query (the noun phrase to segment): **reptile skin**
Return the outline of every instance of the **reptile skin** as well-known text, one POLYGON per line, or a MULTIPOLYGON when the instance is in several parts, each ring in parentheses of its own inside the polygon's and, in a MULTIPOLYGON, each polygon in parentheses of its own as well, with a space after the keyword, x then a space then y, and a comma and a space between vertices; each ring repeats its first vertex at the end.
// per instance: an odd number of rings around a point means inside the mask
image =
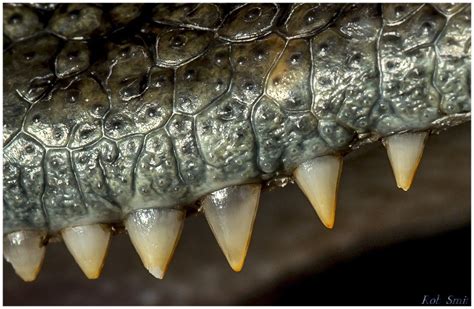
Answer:
POLYGON ((43 230, 51 234, 73 224, 120 223, 132 210, 155 207, 196 209, 196 201, 208 193, 231 185, 274 181, 289 176, 299 164, 322 155, 350 152, 355 147, 396 133, 439 130, 470 120, 470 23, 471 9, 469 4, 279 4, 226 5, 222 4, 95 5, 73 4, 4 5, 4 131, 4 233, 27 229, 43 230))

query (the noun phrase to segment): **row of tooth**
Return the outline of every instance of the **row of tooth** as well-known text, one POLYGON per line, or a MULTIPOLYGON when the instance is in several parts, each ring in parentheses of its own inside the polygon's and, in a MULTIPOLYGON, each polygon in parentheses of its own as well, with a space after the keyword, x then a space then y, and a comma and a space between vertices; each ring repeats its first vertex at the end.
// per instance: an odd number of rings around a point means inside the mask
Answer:
MULTIPOLYGON (((249 244, 259 201, 261 184, 248 184, 221 189, 206 196, 202 202, 203 211, 217 241, 233 270, 238 272, 242 269, 249 244)), ((130 214, 125 221, 125 226, 132 242, 144 265, 153 276, 162 280, 179 239, 185 218, 185 210, 157 208, 139 210, 130 214)), ((294 179, 309 200, 324 225, 328 228, 332 228, 335 220, 336 200, 338 185, 342 169, 342 156, 328 155, 305 162, 294 171, 294 179)), ((88 279, 95 279, 99 277, 106 257, 111 236, 111 228, 103 223, 65 228, 61 231, 61 235, 68 249, 88 279)), ((41 232, 25 230, 8 234, 4 238, 4 255, 7 261, 11 263, 18 275, 25 281, 35 281, 43 262, 45 251, 44 241, 47 235, 41 232)), ((406 191, 410 188, 412 181, 421 158, 427 133, 407 133, 388 137, 383 139, 398 187, 406 191)))

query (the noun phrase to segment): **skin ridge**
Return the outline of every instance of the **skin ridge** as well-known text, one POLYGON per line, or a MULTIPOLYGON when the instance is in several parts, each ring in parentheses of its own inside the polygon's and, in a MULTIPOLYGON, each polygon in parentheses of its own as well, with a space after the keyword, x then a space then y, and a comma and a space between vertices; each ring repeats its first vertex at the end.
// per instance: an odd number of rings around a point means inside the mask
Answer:
POLYGON ((232 185, 266 182, 271 184, 289 177, 299 164, 322 155, 349 152, 362 145, 396 133, 442 130, 470 119, 470 5, 375 4, 365 5, 300 4, 292 5, 252 4, 239 6, 206 4, 183 6, 138 6, 136 17, 115 13, 113 6, 60 5, 52 10, 34 8, 24 5, 4 5, 4 34, 10 42, 4 49, 4 176, 4 233, 25 229, 38 229, 53 233, 73 224, 116 223, 135 209, 155 207, 197 209, 196 201, 207 193, 232 185), (27 33, 15 19, 25 20, 33 22, 34 33, 27 33), (39 16, 35 25, 33 15, 39 16), (69 19, 77 21, 71 26, 69 19))

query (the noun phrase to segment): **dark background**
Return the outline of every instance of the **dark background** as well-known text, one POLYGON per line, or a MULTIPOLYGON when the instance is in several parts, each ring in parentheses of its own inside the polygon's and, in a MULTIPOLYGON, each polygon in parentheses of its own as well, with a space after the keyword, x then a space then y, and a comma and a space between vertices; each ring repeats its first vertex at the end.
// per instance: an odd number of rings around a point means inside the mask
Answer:
POLYGON ((345 158, 340 187, 338 208, 335 228, 331 231, 325 229, 295 184, 263 194, 246 263, 242 273, 232 273, 202 215, 187 219, 181 240, 167 274, 162 281, 155 279, 143 268, 126 235, 114 236, 101 279, 92 282, 85 278, 62 243, 49 244, 42 271, 36 283, 27 284, 18 279, 8 263, 4 262, 4 305, 421 305, 425 294, 434 297, 440 294, 440 304, 444 304, 448 296, 471 299, 470 162, 470 124, 465 124, 429 138, 418 174, 409 193, 397 190, 384 148, 379 144, 368 146, 345 158))
POLYGON ((470 246, 466 245, 470 242, 471 233, 470 226, 458 229, 435 236, 406 241, 387 247, 374 249, 362 255, 348 261, 340 263, 322 272, 290 277, 270 291, 249 300, 244 304, 253 305, 311 305, 316 303, 320 305, 408 305, 430 304, 430 300, 435 299, 437 304, 442 305, 449 304, 450 299, 459 299, 458 304, 471 305, 471 290, 470 269, 471 253, 470 246))

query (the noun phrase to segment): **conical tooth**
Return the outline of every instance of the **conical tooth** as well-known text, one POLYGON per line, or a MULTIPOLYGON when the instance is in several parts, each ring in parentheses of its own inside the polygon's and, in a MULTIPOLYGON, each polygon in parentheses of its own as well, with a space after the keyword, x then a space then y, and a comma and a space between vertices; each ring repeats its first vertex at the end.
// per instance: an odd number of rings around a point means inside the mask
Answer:
POLYGON ((108 249, 111 235, 111 231, 109 227, 103 224, 90 224, 92 225, 87 225, 64 228, 61 232, 61 234, 65 244, 77 263, 85 274, 89 279, 97 279, 100 275, 108 249))
POLYGON ((398 187, 406 191, 410 188, 423 153, 424 146, 428 133, 426 132, 421 132, 417 133, 408 133, 389 136, 383 140, 383 144, 385 145, 392 168, 398 187))
POLYGON ((336 207, 336 199, 343 160, 341 156, 328 155, 316 158, 312 160, 303 163, 295 169, 294 174, 296 182, 308 199, 316 211, 323 224, 328 228, 332 228, 334 224, 336 207))
POLYGON ((185 211, 173 209, 156 208, 152 209, 144 209, 138 210, 130 214, 124 222, 132 243, 137 251, 145 267, 155 277, 161 279, 163 278, 180 236, 185 218, 185 211))
POLYGON ((237 272, 242 269, 245 259, 250 241, 258 205, 261 188, 260 184, 245 185, 229 187, 214 192, 205 197, 202 204, 205 216, 217 241, 233 270, 237 272))
POLYGON ((17 231, 4 236, 4 241, 3 245, 4 251, 4 256, 7 261, 11 263, 16 273, 25 281, 29 282, 35 280, 41 268, 44 259, 45 251, 45 247, 43 243, 47 233, 35 231, 17 231))

